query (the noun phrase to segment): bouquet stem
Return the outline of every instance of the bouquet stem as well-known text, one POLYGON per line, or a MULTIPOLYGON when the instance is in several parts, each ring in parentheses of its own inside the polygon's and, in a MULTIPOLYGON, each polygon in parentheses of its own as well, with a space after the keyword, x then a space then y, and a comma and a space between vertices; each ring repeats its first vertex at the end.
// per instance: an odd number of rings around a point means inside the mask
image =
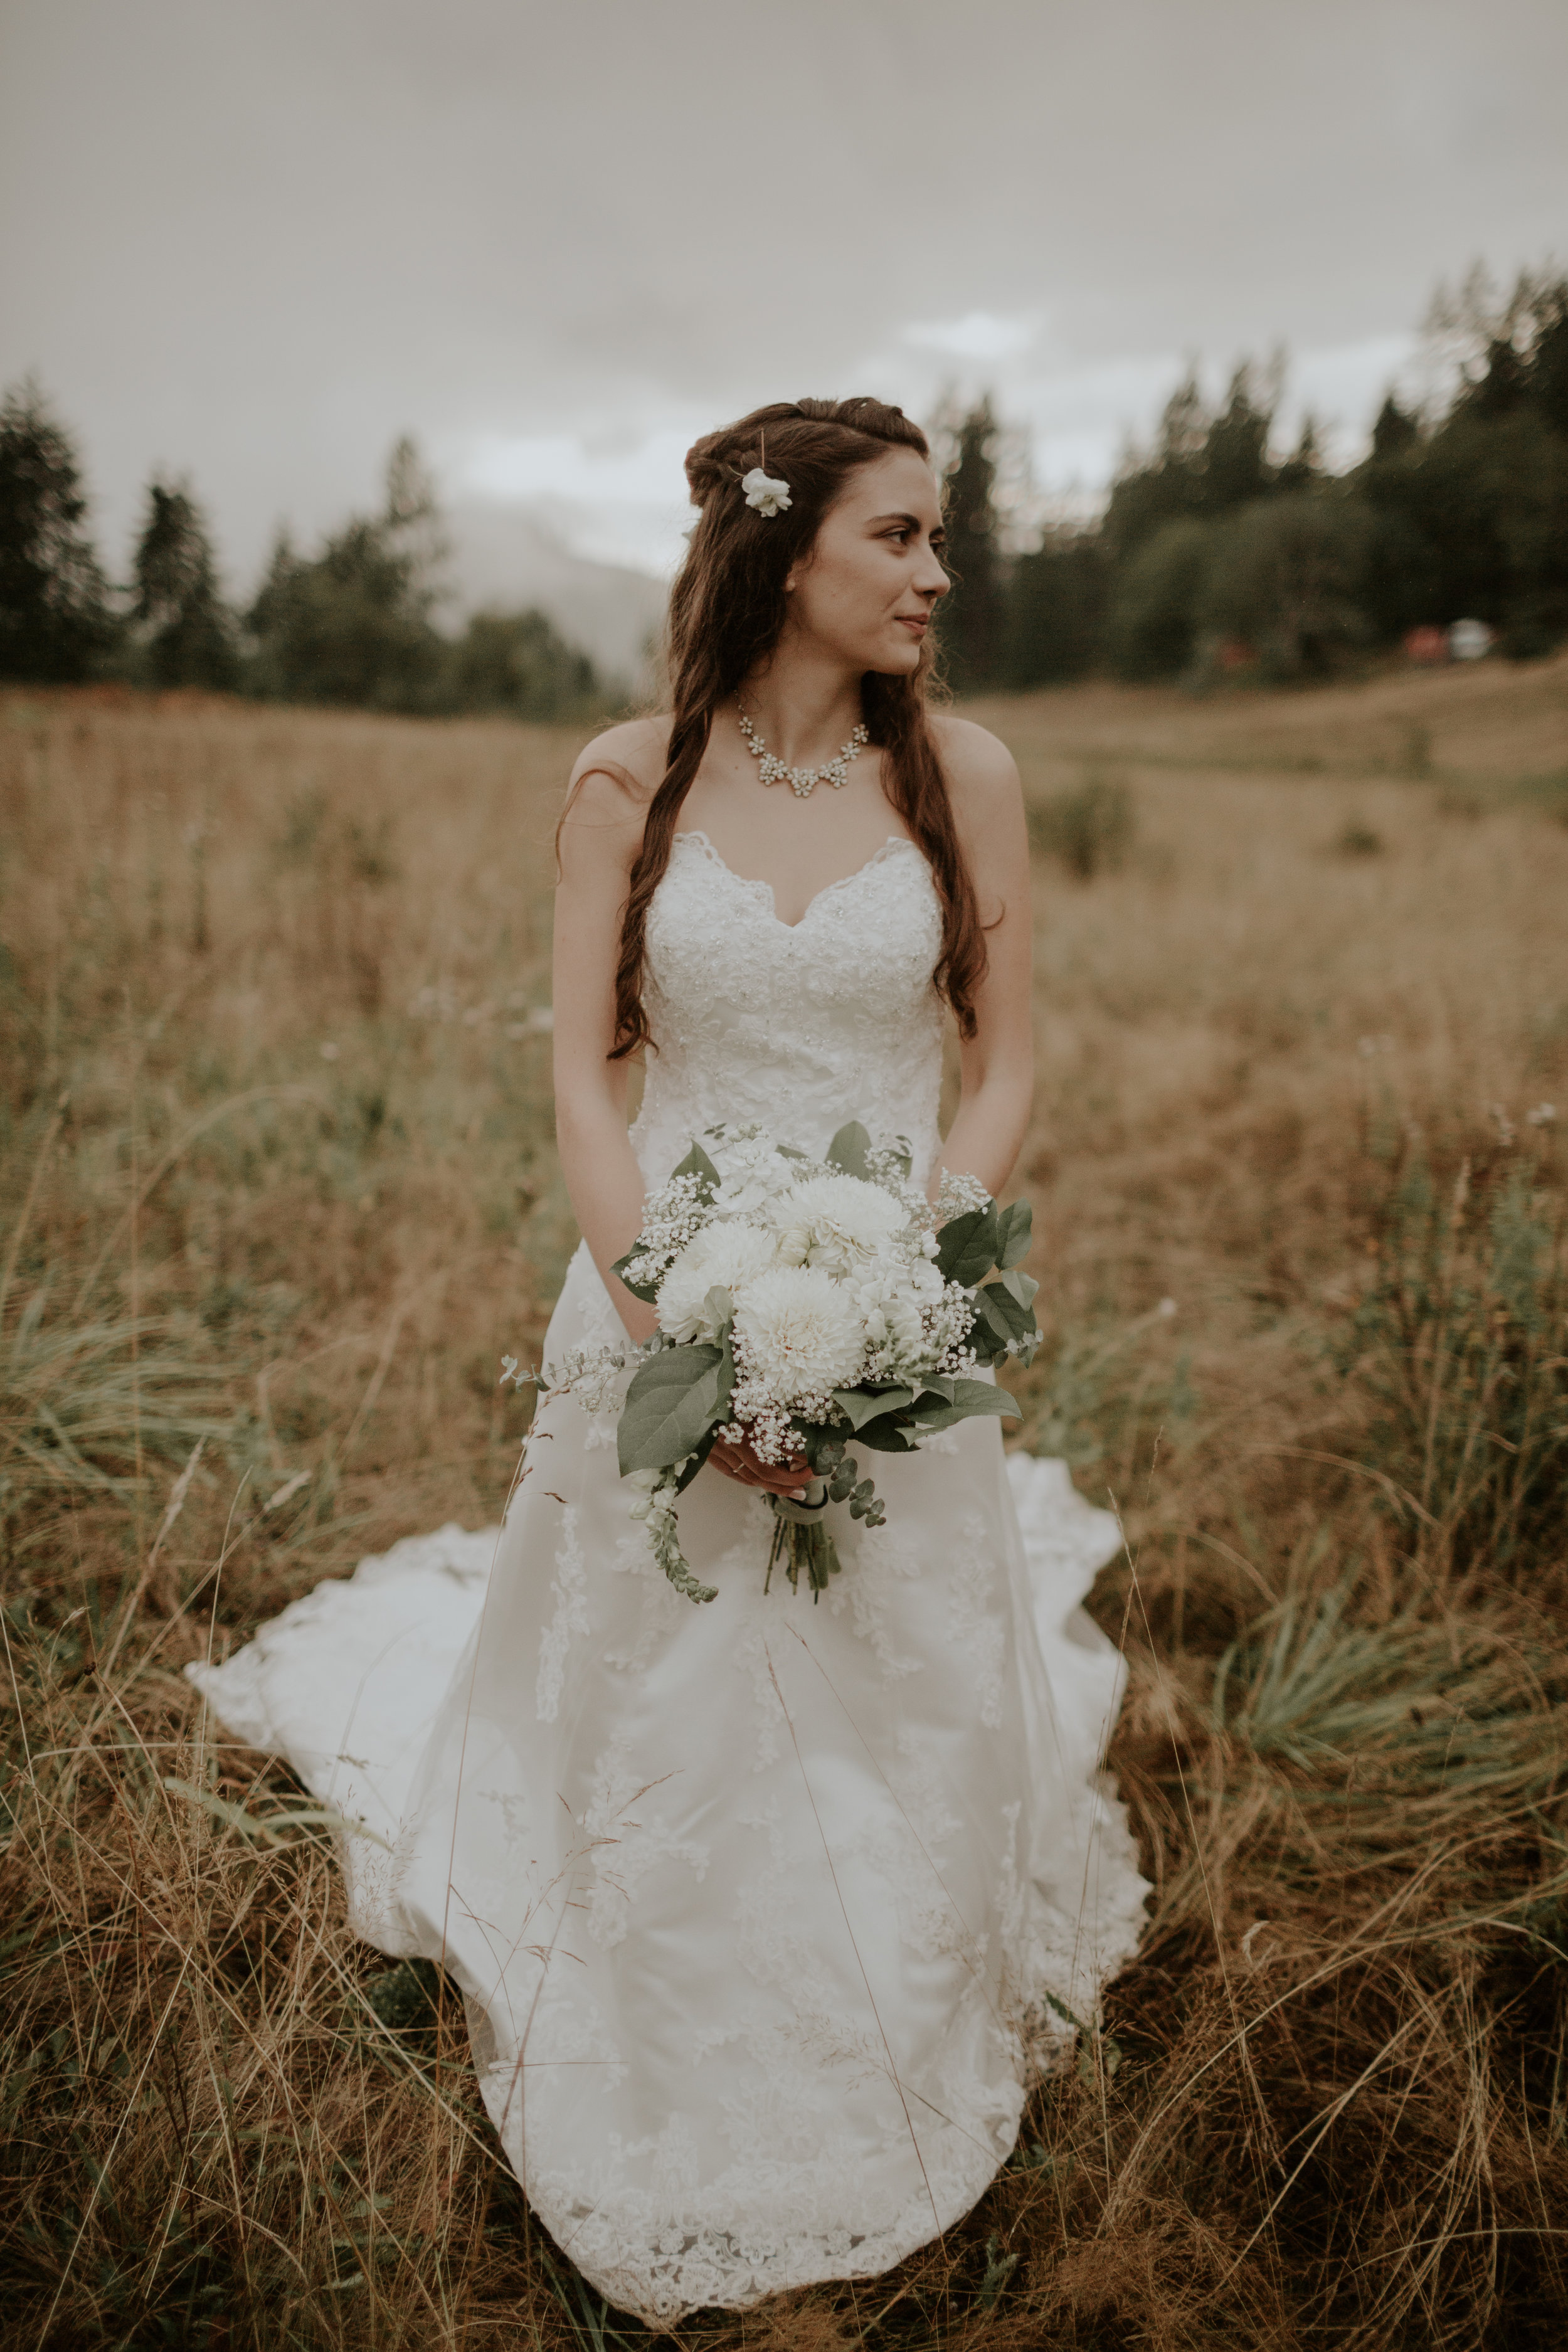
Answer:
POLYGON ((841 1563, 826 1521, 828 1495, 826 1484, 820 1478, 810 1481, 804 1503, 776 1495, 771 1498, 775 1522, 763 1591, 769 1590, 773 1570, 782 1559, 790 1586, 796 1591, 804 1569, 815 1602, 834 1575, 840 1572, 841 1563))

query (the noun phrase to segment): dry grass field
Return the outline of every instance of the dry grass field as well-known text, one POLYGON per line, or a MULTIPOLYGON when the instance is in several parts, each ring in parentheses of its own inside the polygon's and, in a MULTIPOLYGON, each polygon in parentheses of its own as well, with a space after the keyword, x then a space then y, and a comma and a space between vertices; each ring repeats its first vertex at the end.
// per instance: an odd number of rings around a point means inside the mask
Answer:
MULTIPOLYGON (((1394 2347, 1555 2351, 1568 2334, 1568 1322, 1563 1219, 1568 1083, 1568 662, 1210 698, 1093 687, 975 708, 1018 752, 1037 835, 1040 1103, 1017 1179, 1034 1202, 1046 1349, 1019 1386, 1026 1444, 1069 1455, 1083 1491, 1121 1509, 1129 1540, 1092 1604, 1132 1661, 1114 1759, 1157 1893, 1145 1946, 1069 2067, 1036 2095, 1017 2156, 964 2227, 889 2278, 684 2326, 688 2352, 1394 2347)), ((43 2347, 600 2347, 646 2342, 554 2257, 497 2155, 445 1989, 349 1937, 331 1843, 277 1762, 215 1741, 178 1670, 404 1533, 499 1514, 528 1409, 496 1383, 501 1353, 534 1354, 574 1234, 552 1149, 547 1024, 552 823, 575 738, 546 730, 281 712, 215 702, 13 695, 0 699, 0 1459, 5 1858, 0 1867, 0 2343, 43 2347)))

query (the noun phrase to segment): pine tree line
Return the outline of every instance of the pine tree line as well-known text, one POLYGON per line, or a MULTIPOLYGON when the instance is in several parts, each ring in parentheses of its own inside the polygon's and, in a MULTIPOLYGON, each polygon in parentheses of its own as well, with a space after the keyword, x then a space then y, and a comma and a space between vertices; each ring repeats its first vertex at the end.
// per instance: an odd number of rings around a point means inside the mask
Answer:
POLYGON ((112 589, 86 532, 87 505, 76 448, 34 383, 13 389, 0 404, 0 678, 50 685, 110 678, 153 689, 193 688, 278 700, 437 715, 466 711, 552 720, 595 715, 608 690, 588 656, 567 644, 543 612, 478 613, 456 637, 441 633, 432 617, 445 549, 433 488, 409 440, 392 451, 381 510, 350 519, 310 556, 298 552, 286 530, 278 536, 261 587, 247 610, 234 611, 223 597, 207 520, 186 483, 151 480, 128 583, 112 589))
MULTIPOLYGON (((1240 666, 1279 679, 1326 675, 1355 653, 1395 645, 1412 629, 1472 617, 1490 625, 1505 654, 1529 658, 1568 640, 1568 278, 1527 273, 1500 303, 1475 272, 1456 298, 1439 294, 1427 330, 1452 368, 1447 401, 1425 415, 1385 399, 1364 460, 1338 476, 1325 467, 1310 418, 1288 456, 1272 450, 1283 373, 1243 363, 1213 407, 1192 372, 1169 400, 1152 448, 1129 453, 1096 522, 1052 527, 1018 552, 1016 494, 997 472, 1009 441, 989 401, 938 420, 954 585, 940 621, 948 672, 959 691, 1029 688, 1107 672, 1130 679, 1205 678, 1240 666)), ((224 602, 205 519, 187 484, 153 479, 128 583, 111 590, 88 537, 79 463, 69 437, 30 383, 0 404, 0 677, 53 684, 109 676, 154 688, 195 687, 282 700, 415 712, 492 711, 543 719, 591 715, 607 690, 587 657, 565 643, 542 612, 479 614, 450 636, 433 619, 444 547, 434 492, 410 441, 395 446, 380 510, 351 518, 308 556, 280 532, 258 595, 239 613, 224 602)))
POLYGON ((1282 679, 1326 675, 1354 654, 1397 645, 1412 629, 1474 617, 1492 626, 1504 654, 1530 658, 1568 639, 1568 278, 1526 273, 1504 303, 1494 300, 1476 273, 1456 298, 1439 294, 1427 327, 1452 367, 1451 390, 1436 412, 1419 415, 1385 398, 1364 460, 1337 477, 1325 467, 1310 418, 1289 455, 1271 454, 1283 373, 1243 363, 1218 405, 1207 404, 1193 372, 1170 398, 1152 448, 1129 453, 1098 521, 1047 529, 1034 550, 1009 557, 994 473, 1002 435, 988 399, 950 428, 946 467, 949 534, 956 584, 940 622, 950 677, 960 691, 1034 687, 1107 672, 1130 679, 1201 679, 1235 666, 1282 679))

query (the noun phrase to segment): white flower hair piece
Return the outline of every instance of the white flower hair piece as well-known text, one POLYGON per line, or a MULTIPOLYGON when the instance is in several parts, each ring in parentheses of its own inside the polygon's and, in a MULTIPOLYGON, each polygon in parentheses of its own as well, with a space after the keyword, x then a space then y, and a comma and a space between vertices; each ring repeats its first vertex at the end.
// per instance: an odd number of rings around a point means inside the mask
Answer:
POLYGON ((742 479, 741 485, 748 506, 757 509, 764 518, 770 518, 791 507, 790 487, 785 481, 768 477, 760 466, 752 467, 742 479))

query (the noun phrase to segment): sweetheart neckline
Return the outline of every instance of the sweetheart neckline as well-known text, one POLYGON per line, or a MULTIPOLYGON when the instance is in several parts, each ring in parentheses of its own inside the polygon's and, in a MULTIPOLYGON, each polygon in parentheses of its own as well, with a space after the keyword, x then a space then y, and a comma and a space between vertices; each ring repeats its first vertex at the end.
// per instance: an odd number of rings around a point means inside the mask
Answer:
POLYGON ((710 860, 743 888, 760 890, 767 896, 769 919, 783 929, 793 932, 801 929, 821 901, 858 880, 883 862, 893 849, 907 848, 926 863, 919 847, 909 836, 889 834, 877 850, 851 873, 827 883, 812 896, 796 922, 789 923, 777 914, 775 887, 764 879, 742 876, 721 855, 706 832, 697 827, 677 831, 672 839, 692 841, 700 845, 710 860))

